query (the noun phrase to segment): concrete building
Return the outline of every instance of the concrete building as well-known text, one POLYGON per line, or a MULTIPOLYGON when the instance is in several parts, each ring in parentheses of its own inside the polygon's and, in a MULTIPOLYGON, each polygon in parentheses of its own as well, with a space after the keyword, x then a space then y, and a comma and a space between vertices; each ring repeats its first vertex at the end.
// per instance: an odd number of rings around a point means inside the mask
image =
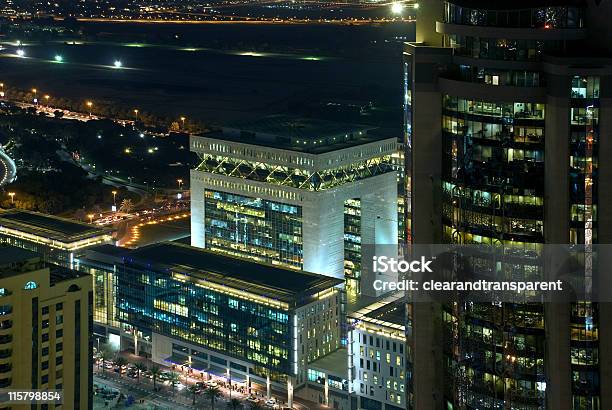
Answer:
MULTIPOLYGON (((540 252, 544 244, 584 244, 610 243, 612 236, 611 206, 612 165, 606 160, 612 153, 612 30, 609 22, 612 6, 610 1, 578 0, 529 0, 499 1, 463 0, 430 0, 419 3, 416 42, 405 45, 405 105, 407 180, 411 202, 407 206, 413 243, 487 244, 540 252)), ((540 305, 457 305, 415 304, 409 321, 413 327, 409 341, 414 352, 413 408, 420 409, 488 408, 559 409, 603 409, 612 407, 611 342, 608 306, 587 301, 570 304, 540 305)))
POLYGON ((371 304, 349 315, 348 319, 350 331, 348 348, 350 391, 357 399, 357 408, 372 410, 393 410, 406 409, 409 403, 406 385, 410 374, 408 364, 410 358, 406 341, 406 303, 402 294, 394 294, 371 304))
MULTIPOLYGON (((0 389, 38 389, 63 390, 63 405, 51 405, 47 408, 78 409, 92 409, 92 347, 89 337, 93 323, 91 314, 92 298, 92 284, 89 276, 72 270, 46 264, 40 255, 16 247, 2 246, 0 250, 0 389)), ((0 402, 0 408, 11 408, 5 406, 0 402)))
POLYGON ((293 390, 305 385, 307 364, 338 349, 341 343, 342 299, 342 280, 326 276, 248 261, 177 243, 163 243, 131 250, 105 245, 90 250, 80 263, 101 265, 105 263, 110 265, 107 270, 117 271, 115 285, 117 318, 121 325, 120 348, 148 354, 156 363, 178 366, 197 375, 204 372, 228 379, 249 388, 257 384, 270 394, 273 388, 287 394, 287 402, 292 403, 293 390))
POLYGON ((200 165, 191 172, 192 245, 231 255, 346 279, 348 292, 376 295, 371 285, 374 279, 369 264, 344 264, 347 259, 358 259, 363 245, 397 244, 397 178, 391 159, 397 148, 397 139, 370 134, 368 127, 276 116, 191 138, 191 148, 201 159, 200 165), (354 209, 351 230, 345 224, 345 208, 354 209), (345 258, 345 241, 351 242, 357 253, 345 258))

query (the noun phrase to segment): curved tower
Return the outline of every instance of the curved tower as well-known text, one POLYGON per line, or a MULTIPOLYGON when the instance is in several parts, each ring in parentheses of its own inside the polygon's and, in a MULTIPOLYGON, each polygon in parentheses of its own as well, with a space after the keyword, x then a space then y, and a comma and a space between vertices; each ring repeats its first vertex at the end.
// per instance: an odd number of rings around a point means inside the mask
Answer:
MULTIPOLYGON (((405 45, 405 104, 408 190, 411 234, 414 243, 444 243, 501 245, 540 252, 544 244, 591 244, 612 242, 612 198, 609 193, 612 180, 611 166, 600 160, 612 154, 612 30, 605 18, 612 10, 611 1, 583 0, 425 0, 418 11, 417 42, 405 45)), ((571 304, 456 304, 413 307, 413 390, 415 408, 448 409, 610 409, 608 361, 602 308, 589 302, 571 304)), ((521 268, 526 275, 532 267, 524 264, 521 268)))

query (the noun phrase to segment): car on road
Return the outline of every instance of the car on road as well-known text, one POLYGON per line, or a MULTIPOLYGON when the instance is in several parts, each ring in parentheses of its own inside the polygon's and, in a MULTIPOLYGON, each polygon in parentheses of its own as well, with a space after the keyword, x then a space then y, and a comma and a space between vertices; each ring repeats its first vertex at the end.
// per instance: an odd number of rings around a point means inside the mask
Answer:
POLYGON ((246 399, 248 402, 255 403, 259 402, 259 399, 255 396, 251 394, 249 395, 248 395, 246 399))
POLYGON ((274 398, 270 398, 265 401, 265 406, 271 408, 277 408, 277 403, 275 399, 274 398))
POLYGON ((210 380, 205 382, 206 386, 211 387, 218 387, 218 383, 217 382, 213 380, 210 380))

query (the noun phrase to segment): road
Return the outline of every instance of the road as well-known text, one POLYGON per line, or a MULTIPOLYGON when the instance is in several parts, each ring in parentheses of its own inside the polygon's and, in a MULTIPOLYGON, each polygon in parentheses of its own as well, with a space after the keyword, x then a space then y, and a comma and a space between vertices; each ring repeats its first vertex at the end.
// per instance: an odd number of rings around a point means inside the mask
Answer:
MULTIPOLYGON (((192 406, 193 396, 187 392, 186 387, 205 380, 213 379, 218 382, 218 387, 223 396, 214 404, 216 409, 227 408, 230 397, 239 399, 243 401, 243 408, 249 409, 246 391, 241 392, 235 383, 230 395, 225 378, 207 375, 204 379, 191 376, 185 371, 155 364, 163 371, 176 371, 180 377, 180 382, 183 386, 181 390, 177 390, 173 393, 170 387, 158 381, 159 392, 153 392, 153 381, 143 376, 139 380, 130 378, 125 375, 121 376, 109 369, 104 373, 94 364, 94 383, 101 383, 118 389, 124 393, 133 395, 135 399, 144 399, 146 406, 158 406, 156 410, 169 409, 210 409, 210 402, 202 395, 196 395, 196 406, 192 406)), ((310 402, 294 396, 293 410, 329 410, 329 408, 317 403, 310 402)), ((135 356, 131 353, 123 352, 120 355, 127 359, 129 363, 143 362, 149 369, 153 364, 150 360, 135 356)), ((252 387, 250 392, 259 397, 263 408, 269 408, 264 405, 265 391, 252 387)), ((272 390, 272 397, 281 405, 285 405, 287 398, 286 394, 278 394, 272 390)), ((148 409, 154 407, 142 407, 148 409)))
POLYGON ((3 148, 0 148, 0 187, 8 184, 12 182, 16 179, 17 175, 17 171, 15 163, 6 153, 3 148))

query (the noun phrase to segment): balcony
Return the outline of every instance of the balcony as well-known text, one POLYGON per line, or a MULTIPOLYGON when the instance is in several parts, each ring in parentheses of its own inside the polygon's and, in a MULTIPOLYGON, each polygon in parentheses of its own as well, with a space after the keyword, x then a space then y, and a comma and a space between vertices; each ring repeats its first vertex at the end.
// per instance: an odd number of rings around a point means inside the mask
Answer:
POLYGON ((538 28, 519 28, 507 27, 485 26, 465 25, 436 22, 436 32, 440 34, 453 34, 467 36, 487 38, 515 40, 531 40, 552 41, 556 40, 560 41, 577 40, 585 39, 587 35, 587 31, 582 28, 548 28, 544 27, 538 28))
POLYGON ((450 78, 439 78, 440 91, 451 96, 490 102, 523 102, 542 103, 546 102, 546 88, 542 87, 530 87, 508 86, 493 85, 480 83, 468 82, 450 78))

